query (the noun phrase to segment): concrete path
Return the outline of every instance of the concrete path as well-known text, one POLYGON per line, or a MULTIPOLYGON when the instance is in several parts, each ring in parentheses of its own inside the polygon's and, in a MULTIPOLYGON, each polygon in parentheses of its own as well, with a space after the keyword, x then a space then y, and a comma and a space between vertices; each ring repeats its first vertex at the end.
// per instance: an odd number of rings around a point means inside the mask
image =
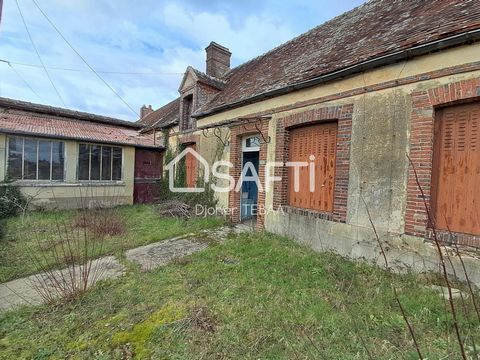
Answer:
MULTIPOLYGON (((174 260, 202 250, 208 247, 209 241, 222 242, 232 233, 237 233, 252 230, 248 227, 241 225, 232 228, 226 227, 210 230, 204 230, 197 234, 191 234, 166 240, 126 251, 126 259, 135 263, 144 271, 165 265, 174 260)), ((45 302, 46 298, 57 297, 59 284, 71 287, 73 282, 76 286, 80 286, 86 276, 79 265, 48 273, 38 274, 0 284, 0 312, 8 310, 21 305, 37 305, 45 302)), ((125 267, 114 256, 108 256, 92 261, 92 268, 98 268, 98 271, 92 272, 88 280, 88 287, 93 285, 100 280, 120 277, 125 273, 125 267)))
POLYGON ((75 287, 81 287, 85 279, 89 287, 93 285, 97 282, 104 279, 120 277, 124 271, 124 267, 114 256, 108 256, 92 261, 89 272, 85 270, 85 266, 74 266, 60 270, 38 274, 27 277, 14 280, 6 283, 0 284, 0 312, 11 309, 18 306, 27 304, 34 305, 40 304, 49 299, 57 298, 61 292, 65 292, 71 290, 75 287))
POLYGON ((126 259, 137 264, 138 264, 143 271, 147 271, 163 265, 167 264, 173 260, 183 257, 202 250, 208 247, 207 243, 202 243, 191 239, 181 238, 174 238, 171 239, 128 250, 126 253, 126 259))
POLYGON ((223 242, 231 234, 237 234, 243 232, 252 230, 251 228, 242 224, 232 227, 223 227, 215 229, 202 230, 197 234, 191 234, 159 242, 136 248, 126 251, 126 259, 137 264, 138 264, 143 271, 147 271, 167 264, 172 261, 202 250, 208 247, 208 242, 223 242))

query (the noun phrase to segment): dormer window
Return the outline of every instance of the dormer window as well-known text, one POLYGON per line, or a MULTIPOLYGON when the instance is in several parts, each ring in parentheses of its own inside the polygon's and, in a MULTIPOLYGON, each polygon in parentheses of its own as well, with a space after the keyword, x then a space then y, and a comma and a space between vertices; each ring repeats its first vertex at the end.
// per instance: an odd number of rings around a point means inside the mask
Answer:
POLYGON ((183 99, 183 107, 182 126, 182 130, 189 130, 194 129, 195 124, 194 120, 191 116, 193 108, 193 95, 192 94, 185 96, 183 99))

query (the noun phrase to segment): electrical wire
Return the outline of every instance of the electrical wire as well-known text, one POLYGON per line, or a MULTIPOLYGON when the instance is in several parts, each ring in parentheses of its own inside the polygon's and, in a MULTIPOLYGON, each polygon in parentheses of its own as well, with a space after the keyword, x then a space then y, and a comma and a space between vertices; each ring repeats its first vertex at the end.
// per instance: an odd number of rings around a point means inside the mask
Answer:
POLYGON ((39 99, 43 101, 43 100, 41 97, 33 88, 21 74, 21 73, 14 68, 11 64, 7 62, 7 64, 12 70, 24 83, 39 99))
POLYGON ((18 2, 18 0, 15 0, 19 13, 31 43, 33 47, 40 62, 41 63, 46 75, 60 100, 64 106, 65 107, 67 106, 66 105, 63 99, 53 81, 46 67, 34 42, 22 12, 18 2))
POLYGON ((65 37, 62 33, 49 18, 43 10, 39 6, 35 0, 32 0, 33 3, 46 19, 55 30, 62 38, 66 43, 79 57, 85 64, 114 94, 137 116, 140 117, 140 116, 120 95, 116 92, 114 88, 107 83, 93 68, 82 56, 71 44, 65 37))
MULTIPOLYGON (((186 73, 174 72, 129 72, 109 71, 95 70, 99 73, 108 74, 132 75, 183 75, 186 73)), ((47 69, 54 70, 62 71, 83 72, 91 72, 91 70, 60 67, 46 66, 47 69)), ((33 64, 13 61, 4 59, 0 59, 0 62, 8 63, 21 66, 39 68, 43 67, 40 65, 33 64)))

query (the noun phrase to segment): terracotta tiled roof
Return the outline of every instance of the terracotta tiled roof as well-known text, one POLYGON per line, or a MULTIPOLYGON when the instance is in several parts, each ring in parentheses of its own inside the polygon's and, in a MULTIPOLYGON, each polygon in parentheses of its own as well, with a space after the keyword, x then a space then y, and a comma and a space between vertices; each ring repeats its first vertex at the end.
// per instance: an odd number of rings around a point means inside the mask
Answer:
POLYGON ((59 138, 72 139, 104 143, 110 143, 146 147, 159 147, 154 142, 153 135, 140 134, 139 129, 129 126, 121 126, 117 124, 109 124, 102 122, 98 122, 83 120, 74 120, 71 118, 56 116, 15 109, 0 108, 0 132, 12 134, 32 135, 59 138))
POLYGON ((0 97, 0 108, 23 110, 38 113, 64 117, 73 119, 74 120, 82 120, 108 124, 119 125, 134 128, 142 128, 137 123, 100 115, 78 111, 62 108, 38 104, 7 98, 0 97))
POLYGON ((156 110, 147 115, 138 121, 137 124, 144 126, 146 130, 153 127, 160 128, 171 126, 178 124, 179 118, 179 114, 180 98, 178 98, 156 110))
POLYGON ((323 24, 296 38, 228 72, 225 77, 226 84, 223 90, 210 102, 195 113, 205 115, 225 105, 239 102, 262 94, 344 69, 362 62, 469 31, 480 28, 480 1, 474 0, 372 0, 323 24))

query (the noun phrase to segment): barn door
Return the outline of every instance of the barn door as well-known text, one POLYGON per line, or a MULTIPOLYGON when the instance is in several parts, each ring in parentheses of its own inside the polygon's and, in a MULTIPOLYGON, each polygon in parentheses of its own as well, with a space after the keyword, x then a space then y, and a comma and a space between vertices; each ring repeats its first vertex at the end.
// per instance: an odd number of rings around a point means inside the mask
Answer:
POLYGON ((434 158, 432 184, 432 203, 438 229, 449 229, 454 232, 478 235, 480 231, 480 103, 475 103, 446 108, 440 111, 435 126, 434 158))
POLYGON ((160 189, 159 186, 158 181, 162 176, 162 153, 157 150, 135 148, 134 191, 134 203, 148 203, 152 202, 158 198, 160 189))
MULTIPOLYGON (((189 153, 186 153, 185 161, 186 177, 186 186, 189 188, 194 188, 196 184, 197 174, 197 159, 192 153, 188 152, 189 153)), ((196 151, 196 146, 195 144, 186 145, 188 149, 189 148, 195 151, 196 151)))
POLYGON ((295 192, 294 181, 294 172, 293 168, 289 168, 289 178, 288 199, 289 205, 300 208, 331 212, 333 211, 333 205, 335 177, 336 151, 337 127, 337 123, 323 123, 325 124, 312 125, 294 129, 290 131, 289 157, 289 162, 311 162, 311 154, 316 158, 312 161, 315 165, 315 187, 313 192, 310 191, 310 184, 309 167, 300 167, 299 186, 299 191, 295 192))

